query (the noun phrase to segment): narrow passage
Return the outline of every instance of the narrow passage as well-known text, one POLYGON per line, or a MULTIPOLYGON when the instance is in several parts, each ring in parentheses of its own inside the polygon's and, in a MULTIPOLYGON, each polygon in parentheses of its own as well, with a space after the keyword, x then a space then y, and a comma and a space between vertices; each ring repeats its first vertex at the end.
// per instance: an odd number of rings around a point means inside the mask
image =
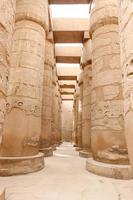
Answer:
POLYGON ((42 171, 26 175, 9 177, 0 177, 0 183, 4 184, 7 188, 7 192, 6 196, 7 200, 132 200, 133 192, 132 186, 133 184, 133 180, 127 181, 115 180, 107 178, 102 177, 92 174, 85 170, 86 159, 79 157, 78 152, 76 152, 74 147, 69 143, 63 143, 54 153, 54 157, 45 158, 45 163, 46 167, 42 171))

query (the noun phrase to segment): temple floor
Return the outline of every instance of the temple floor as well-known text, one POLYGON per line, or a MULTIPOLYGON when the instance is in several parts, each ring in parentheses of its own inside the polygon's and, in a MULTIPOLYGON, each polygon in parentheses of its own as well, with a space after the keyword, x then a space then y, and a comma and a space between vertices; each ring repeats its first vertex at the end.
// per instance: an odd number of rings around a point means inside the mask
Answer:
POLYGON ((45 168, 39 172, 21 176, 5 177, 0 177, 0 185, 6 186, 6 199, 9 200, 133 200, 133 180, 127 181, 120 180, 116 180, 108 178, 101 177, 90 173, 86 171, 85 167, 86 159, 78 156, 78 154, 70 143, 63 143, 54 153, 54 157, 45 158, 45 168))

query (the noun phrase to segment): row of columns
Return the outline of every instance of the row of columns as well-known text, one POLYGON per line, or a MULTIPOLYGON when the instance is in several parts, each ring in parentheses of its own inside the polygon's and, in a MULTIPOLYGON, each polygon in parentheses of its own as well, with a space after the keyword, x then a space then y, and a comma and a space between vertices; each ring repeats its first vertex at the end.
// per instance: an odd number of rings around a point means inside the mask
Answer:
MULTIPOLYGON (((132 126, 133 122, 132 117, 132 49, 131 41, 132 41, 131 21, 131 16, 133 5, 133 3, 125 0, 119 4, 119 1, 115 0, 111 0, 107 1, 103 0, 94 0, 90 18, 90 27, 87 41, 86 39, 86 34, 83 46, 82 69, 83 79, 83 92, 78 94, 78 99, 75 91, 75 101, 79 102, 77 107, 74 103, 74 112, 77 117, 81 112, 80 123, 82 128, 79 135, 78 130, 75 128, 75 141, 78 151, 80 149, 79 156, 90 157, 92 152, 92 158, 87 159, 87 169, 92 172, 102 175, 118 178, 128 179, 132 177, 131 170, 129 166, 129 159, 132 165, 132 126), (82 99, 82 112, 79 105, 81 97, 82 99), (119 15, 119 10, 121 4, 121 17, 119 15), (100 165, 101 161, 104 165, 100 165), (119 52, 121 47, 121 53, 119 52), (129 152, 129 158, 128 157, 129 152)), ((74 126, 78 128, 76 116, 74 119, 74 126)), ((77 85, 79 92, 81 88, 80 79, 79 80, 79 88, 77 85)))
POLYGON ((24 1, 26 0, 18 0, 17 2, 14 0, 2 0, 0 3, 0 33, 0 66, 1 80, 0 93, 1 91, 0 102, 1 111, 0 120, 1 124, 0 135, 0 175, 4 176, 9 175, 33 172, 42 169, 44 166, 44 155, 52 155, 52 152, 56 145, 62 141, 60 136, 61 132, 61 99, 59 93, 59 88, 55 65, 54 42, 49 31, 50 30, 48 1, 40 0, 36 1, 32 0, 24 1), (53 132, 52 126, 56 127, 56 132, 53 132), (53 79, 56 79, 56 81, 53 88, 53 79), (60 124, 55 123, 59 120, 60 117, 60 124), (44 153, 39 153, 40 151, 44 153))

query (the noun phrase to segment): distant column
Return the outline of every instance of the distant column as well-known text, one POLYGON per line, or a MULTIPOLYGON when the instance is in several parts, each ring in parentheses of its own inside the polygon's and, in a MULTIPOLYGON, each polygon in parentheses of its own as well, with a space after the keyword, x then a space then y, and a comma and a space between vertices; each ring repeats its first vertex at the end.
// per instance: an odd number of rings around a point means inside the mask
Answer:
POLYGON ((56 148, 56 138, 57 140, 56 135, 56 84, 57 82, 56 69, 55 65, 54 65, 52 73, 52 146, 54 151, 56 148))
POLYGON ((53 39, 52 32, 50 32, 47 37, 45 48, 45 60, 44 69, 43 88, 43 97, 42 116, 42 128, 40 142, 40 151, 44 153, 45 156, 52 156, 53 154, 53 150, 51 146, 52 144, 52 69, 54 66, 54 44, 53 39))
POLYGON ((90 37, 88 40, 89 35, 86 40, 84 37, 83 55, 82 63, 83 73, 83 93, 82 118, 82 149, 79 153, 80 156, 85 157, 90 157, 92 156, 91 149, 91 91, 92 73, 92 60, 91 45, 91 41, 90 37))
POLYGON ((79 88, 79 92, 78 105, 78 113, 77 126, 77 130, 78 144, 78 150, 81 150, 82 146, 82 111, 83 97, 83 74, 82 71, 79 78, 79 82, 78 84, 79 88))

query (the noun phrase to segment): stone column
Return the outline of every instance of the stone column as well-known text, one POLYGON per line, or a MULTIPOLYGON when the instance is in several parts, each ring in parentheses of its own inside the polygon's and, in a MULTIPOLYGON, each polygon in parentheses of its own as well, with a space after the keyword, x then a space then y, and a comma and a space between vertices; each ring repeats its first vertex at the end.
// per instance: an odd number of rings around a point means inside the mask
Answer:
POLYGON ((78 127, 79 112, 79 92, 80 94, 78 83, 77 84, 75 90, 74 98, 75 100, 75 106, 74 104, 75 108, 75 122, 74 120, 75 124, 74 127, 75 125, 75 145, 76 143, 75 147, 76 145, 76 150, 81 150, 81 146, 80 148, 81 145, 79 146, 81 140, 79 140, 78 127))
POLYGON ((83 72, 83 97, 82 114, 82 149, 79 153, 80 156, 85 157, 92 157, 91 148, 91 91, 92 71, 92 62, 91 45, 91 39, 88 39, 84 41, 83 54, 82 64, 83 72))
POLYGON ((41 153, 38 154, 39 150, 39 142, 41 131, 41 120, 42 102, 43 80, 44 63, 45 43, 45 33, 48 29, 48 2, 43 0, 36 1, 32 0, 24 1, 26 0, 17 0, 16 22, 13 40, 11 70, 10 69, 9 86, 7 104, 8 107, 5 122, 1 155, 6 156, 0 167, 4 169, 3 174, 5 175, 9 175, 27 173, 39 170, 44 167, 44 163, 43 154, 41 153))
POLYGON ((120 15, 121 15, 120 22, 120 28, 121 48, 121 64, 123 73, 124 91, 124 109, 125 129, 125 133, 128 150, 129 154, 130 162, 133 169, 133 44, 133 31, 132 27, 133 23, 133 1, 123 0, 124 1, 120 1, 120 8, 121 6, 120 15))
POLYGON ((56 80, 57 82, 56 75, 56 69, 55 65, 54 65, 52 73, 52 146, 54 151, 56 148, 56 100, 55 102, 56 98, 55 95, 56 97, 56 80))
POLYGON ((60 85, 59 88, 59 101, 58 99, 59 103, 59 115, 58 119, 59 123, 59 144, 63 143, 62 142, 62 101, 60 89, 60 85))
POLYGON ((2 155, 1 153, 3 146, 2 148, 3 142, 3 126, 5 117, 6 109, 6 99, 8 87, 9 69, 10 69, 11 61, 11 51, 12 39, 14 27, 15 19, 16 1, 17 0, 1 0, 0 3, 0 156, 2 155))
MULTIPOLYGON (((100 164, 96 163, 95 165, 99 165, 95 171, 95 173, 99 173, 102 175, 118 178, 128 178, 129 173, 126 177, 123 173, 123 169, 125 170, 126 166, 122 166, 121 164, 128 164, 128 160, 127 149, 124 135, 123 106, 122 83, 122 71, 120 65, 120 52, 119 37, 118 14, 118 0, 107 0, 109 1, 101 0, 94 0, 94 7, 91 14, 90 21, 90 34, 92 38, 92 96, 91 119, 91 127, 92 125, 91 134, 91 144, 93 155, 94 160, 100 161, 104 163, 118 164, 113 167, 117 170, 113 171, 110 165, 105 165, 103 170, 100 170, 99 169, 100 164), (104 170, 106 168, 110 170, 107 174, 107 170, 104 170)), ((88 164, 87 168, 91 171, 91 165, 88 160, 88 164)))
POLYGON ((45 156, 52 156, 53 154, 53 150, 51 146, 52 145, 51 140, 52 142, 52 69, 54 65, 54 48, 53 37, 51 37, 49 36, 53 33, 49 33, 46 42, 45 49, 45 58, 44 71, 43 90, 43 98, 42 117, 42 129, 40 141, 40 151, 44 153, 45 156))
POLYGON ((59 144, 59 136, 60 138, 59 134, 60 136, 59 129, 59 88, 58 81, 57 72, 56 75, 56 81, 55 96, 55 123, 56 135, 56 139, 55 143, 57 147, 59 144))
POLYGON ((77 132, 78 128, 78 115, 79 101, 79 88, 77 83, 75 90, 74 99, 74 125, 75 139, 75 147, 79 148, 78 147, 78 130, 77 132))
POLYGON ((77 147, 78 146, 77 141, 77 134, 76 125, 77 127, 76 122, 76 92, 75 90, 74 97, 73 110, 73 114, 74 118, 73 123, 73 130, 74 134, 73 132, 74 136, 74 147, 77 147))
POLYGON ((81 150, 82 148, 82 110, 83 96, 83 74, 82 71, 79 77, 79 83, 78 81, 79 89, 79 93, 78 108, 78 112, 77 127, 77 132, 78 142, 78 146, 77 150, 81 150))

